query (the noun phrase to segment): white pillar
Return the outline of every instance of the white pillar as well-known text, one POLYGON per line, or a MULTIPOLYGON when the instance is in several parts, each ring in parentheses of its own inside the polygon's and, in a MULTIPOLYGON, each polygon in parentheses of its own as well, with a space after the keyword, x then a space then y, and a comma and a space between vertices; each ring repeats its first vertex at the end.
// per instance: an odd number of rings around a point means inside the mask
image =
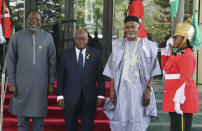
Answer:
MULTIPOLYGON (((201 64, 202 66, 202 59, 201 61, 202 55, 202 48, 200 48, 197 53, 196 51, 195 53, 197 61, 197 64, 196 69, 194 75, 194 79, 197 83, 198 84, 202 84, 202 69, 201 64)), ((199 24, 201 34, 202 32, 202 23, 201 25, 202 21, 202 2, 199 3, 199 0, 194 0, 193 3, 193 12, 196 10, 198 10, 198 13, 197 13, 199 24)), ((200 88, 202 88, 202 86, 197 86, 200 88)), ((201 35, 201 41, 202 39, 202 33, 201 35)))

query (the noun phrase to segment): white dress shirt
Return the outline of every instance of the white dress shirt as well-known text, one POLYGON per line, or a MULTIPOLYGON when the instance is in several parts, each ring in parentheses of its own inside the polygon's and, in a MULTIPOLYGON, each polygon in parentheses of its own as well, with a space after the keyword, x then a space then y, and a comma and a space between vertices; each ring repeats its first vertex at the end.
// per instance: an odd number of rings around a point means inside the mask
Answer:
MULTIPOLYGON (((86 52, 86 48, 82 50, 83 58, 83 67, 85 64, 85 60, 86 52)), ((75 47, 76 53, 77 63, 79 58, 80 49, 79 49, 75 47)), ((65 96, 57 96, 57 101, 58 101, 65 98, 63 97, 65 96)), ((97 96, 97 98, 105 99, 104 98, 104 96, 97 96)))
MULTIPOLYGON (((84 68, 85 60, 86 52, 86 48, 82 50, 83 60, 83 66, 84 68)), ((79 49, 75 47, 76 52, 77 62, 78 62, 80 50, 79 49)))

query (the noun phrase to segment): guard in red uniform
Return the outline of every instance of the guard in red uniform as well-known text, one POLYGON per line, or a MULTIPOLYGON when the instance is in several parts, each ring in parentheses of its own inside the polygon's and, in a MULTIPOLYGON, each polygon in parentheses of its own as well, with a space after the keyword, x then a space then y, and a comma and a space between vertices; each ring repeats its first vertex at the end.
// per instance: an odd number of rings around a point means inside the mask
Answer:
POLYGON ((161 66, 163 70, 164 73, 165 71, 165 86, 164 91, 163 106, 162 108, 164 112, 169 112, 171 125, 170 123, 170 125, 171 131, 181 131, 183 127, 182 125, 182 121, 184 121, 183 124, 184 122, 185 131, 191 131, 192 117, 194 112, 195 113, 196 113, 200 111, 199 102, 199 97, 195 82, 192 78, 195 70, 196 64, 196 59, 193 52, 192 51, 192 40, 194 36, 195 32, 195 31, 194 27, 190 24, 185 22, 177 25, 176 30, 172 38, 169 39, 166 44, 166 48, 161 49, 161 66), (170 55, 170 46, 175 46, 173 47, 178 48, 178 51, 174 54, 170 55))
POLYGON ((138 33, 138 37, 143 38, 148 37, 146 32, 143 26, 141 21, 144 15, 144 6, 141 0, 133 0, 133 1, 130 5, 129 9, 128 16, 135 16, 139 18, 139 25, 140 29, 138 33))
POLYGON ((9 10, 5 1, 4 2, 4 13, 2 13, 2 7, 3 9, 2 0, 0 0, 0 13, 1 19, 0 20, 0 24, 3 25, 2 22, 2 18, 4 18, 4 30, 5 28, 4 33, 4 37, 6 38, 10 38, 11 32, 11 22, 10 17, 9 10))

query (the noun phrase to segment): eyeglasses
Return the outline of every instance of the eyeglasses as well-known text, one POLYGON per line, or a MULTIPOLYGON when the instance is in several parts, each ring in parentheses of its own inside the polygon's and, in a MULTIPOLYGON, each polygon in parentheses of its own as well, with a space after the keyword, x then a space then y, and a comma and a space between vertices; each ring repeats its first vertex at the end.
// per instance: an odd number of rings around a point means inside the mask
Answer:
POLYGON ((87 39, 88 38, 84 38, 76 37, 75 40, 80 41, 86 41, 87 39))

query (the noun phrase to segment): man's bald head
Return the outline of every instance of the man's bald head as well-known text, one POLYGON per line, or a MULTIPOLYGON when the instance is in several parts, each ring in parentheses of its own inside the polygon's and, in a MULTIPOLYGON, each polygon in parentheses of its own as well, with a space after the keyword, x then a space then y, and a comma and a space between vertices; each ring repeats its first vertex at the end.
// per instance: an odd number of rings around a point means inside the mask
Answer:
POLYGON ((83 29, 80 29, 76 31, 75 34, 74 39, 75 45, 78 49, 82 50, 86 48, 88 43, 88 35, 87 31, 83 29))
POLYGON ((78 29, 80 30, 76 30, 75 35, 75 37, 80 34, 85 34, 88 38, 88 34, 86 30, 84 29, 78 29))
POLYGON ((36 16, 40 17, 41 20, 41 16, 40 12, 39 12, 35 10, 31 11, 30 11, 28 15, 28 18, 33 15, 38 15, 36 16))

